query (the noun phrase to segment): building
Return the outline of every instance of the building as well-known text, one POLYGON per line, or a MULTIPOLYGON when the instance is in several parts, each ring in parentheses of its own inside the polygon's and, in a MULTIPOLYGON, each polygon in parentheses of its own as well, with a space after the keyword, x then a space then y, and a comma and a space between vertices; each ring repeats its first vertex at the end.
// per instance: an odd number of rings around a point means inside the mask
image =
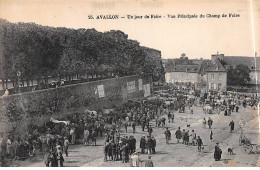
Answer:
POLYGON ((247 66, 250 70, 250 80, 249 84, 260 84, 260 57, 256 57, 238 56, 226 56, 223 54, 217 54, 219 53, 211 55, 211 59, 213 60, 217 58, 224 64, 225 68, 229 68, 231 67, 235 68, 237 65, 242 64, 247 66))
MULTIPOLYGON (((192 60, 192 64, 186 64, 188 62, 187 60, 185 64, 183 64, 176 62, 172 62, 172 64, 168 64, 165 69, 166 71, 165 75, 165 79, 167 83, 190 83, 195 84, 195 88, 200 90, 207 91, 212 91, 210 90, 224 92, 227 90, 227 71, 225 67, 223 66, 221 62, 222 58, 214 57, 211 61, 209 60, 192 60), (197 63, 199 64, 195 64, 194 65, 194 61, 197 63)), ((170 61, 169 60, 164 62, 166 63, 170 61)), ((174 60, 177 61, 179 60, 174 60)))
POLYGON ((227 71, 225 67, 222 64, 218 58, 214 58, 211 64, 205 70, 206 74, 207 90, 208 91, 216 91, 225 92, 227 89, 227 71))
POLYGON ((185 82, 186 83, 196 83, 198 82, 200 77, 200 73, 201 65, 174 65, 176 66, 167 67, 166 70, 165 79, 167 83, 185 82))

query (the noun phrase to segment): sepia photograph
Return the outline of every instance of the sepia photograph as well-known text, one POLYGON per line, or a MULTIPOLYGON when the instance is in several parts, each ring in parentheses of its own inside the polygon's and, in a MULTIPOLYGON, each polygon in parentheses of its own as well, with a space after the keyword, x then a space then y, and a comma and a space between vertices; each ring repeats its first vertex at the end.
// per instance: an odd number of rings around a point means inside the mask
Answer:
POLYGON ((0 0, 0 167, 7 167, 215 167, 260 167, 260 55, 260 0, 87 0, 0 0))

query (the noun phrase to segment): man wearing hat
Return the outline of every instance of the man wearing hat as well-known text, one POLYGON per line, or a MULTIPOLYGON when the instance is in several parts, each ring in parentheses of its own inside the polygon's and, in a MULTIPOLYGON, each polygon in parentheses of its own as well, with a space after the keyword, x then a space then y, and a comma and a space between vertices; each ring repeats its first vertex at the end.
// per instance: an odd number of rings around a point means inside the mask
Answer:
POLYGON ((133 136, 131 134, 130 137, 128 141, 129 145, 130 154, 132 154, 134 152, 133 149, 133 136))
POLYGON ((155 154, 156 140, 154 137, 154 136, 151 137, 152 141, 152 154, 155 154))
POLYGON ((145 136, 144 134, 140 141, 140 145, 141 153, 144 154, 145 153, 146 141, 145 136))
POLYGON ((168 128, 169 127, 166 127, 166 131, 164 132, 166 140, 166 144, 170 143, 169 142, 170 139, 171 141, 171 133, 168 128))
POLYGON ((152 150, 153 142, 150 135, 149 134, 147 141, 147 151, 149 155, 152 154, 152 150))

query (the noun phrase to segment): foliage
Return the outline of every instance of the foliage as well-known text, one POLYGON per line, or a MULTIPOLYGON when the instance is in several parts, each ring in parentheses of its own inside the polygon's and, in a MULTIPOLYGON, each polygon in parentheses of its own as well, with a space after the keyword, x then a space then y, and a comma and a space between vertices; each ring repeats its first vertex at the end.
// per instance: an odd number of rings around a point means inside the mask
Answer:
POLYGON ((4 20, 0 20, 0 26, 2 38, 3 49, 3 53, 1 65, 3 74, 2 79, 8 79, 17 81, 17 71, 21 72, 21 79, 28 80, 36 79, 49 76, 56 77, 65 77, 75 75, 98 75, 106 77, 111 73, 120 76, 148 74, 148 70, 153 69, 157 78, 161 73, 162 65, 160 61, 161 54, 158 50, 149 49, 149 53, 147 52, 147 48, 140 46, 139 42, 128 39, 128 35, 121 31, 113 30, 103 33, 99 32, 94 29, 75 29, 47 27, 31 23, 20 23, 14 24, 4 20))
POLYGON ((250 82, 250 77, 249 72, 250 74, 250 68, 249 70, 248 66, 241 64, 240 64, 235 67, 236 68, 230 67, 229 71, 228 69, 227 78, 227 84, 230 85, 244 85, 248 84, 249 80, 250 82))

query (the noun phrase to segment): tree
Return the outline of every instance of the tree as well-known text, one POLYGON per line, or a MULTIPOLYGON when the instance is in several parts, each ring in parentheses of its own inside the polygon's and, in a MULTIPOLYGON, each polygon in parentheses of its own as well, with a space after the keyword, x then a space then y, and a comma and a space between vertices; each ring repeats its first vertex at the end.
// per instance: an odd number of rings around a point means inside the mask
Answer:
POLYGON ((119 76, 153 74, 154 78, 158 79, 162 73, 161 55, 160 51, 152 49, 148 50, 140 45, 138 41, 128 39, 128 35, 121 31, 117 30, 112 30, 104 33, 96 31, 95 29, 83 29, 85 28, 76 29, 47 27, 31 23, 20 23, 14 24, 0 18, 0 30, 3 47, 3 53, 1 61, 1 76, 6 81, 11 80, 17 83, 17 71, 21 72, 21 82, 26 81, 28 86, 30 80, 37 79, 39 85, 41 80, 44 76, 46 85, 49 76, 56 78, 69 77, 69 81, 74 76, 90 74, 93 76, 98 74, 103 77, 107 77, 112 73, 119 76))
POLYGON ((250 82, 250 77, 249 72, 250 74, 250 68, 249 70, 248 66, 241 64, 240 64, 235 67, 236 68, 230 67, 229 71, 228 69, 227 78, 227 84, 230 85, 237 85, 242 86, 248 84, 249 80, 250 82))

